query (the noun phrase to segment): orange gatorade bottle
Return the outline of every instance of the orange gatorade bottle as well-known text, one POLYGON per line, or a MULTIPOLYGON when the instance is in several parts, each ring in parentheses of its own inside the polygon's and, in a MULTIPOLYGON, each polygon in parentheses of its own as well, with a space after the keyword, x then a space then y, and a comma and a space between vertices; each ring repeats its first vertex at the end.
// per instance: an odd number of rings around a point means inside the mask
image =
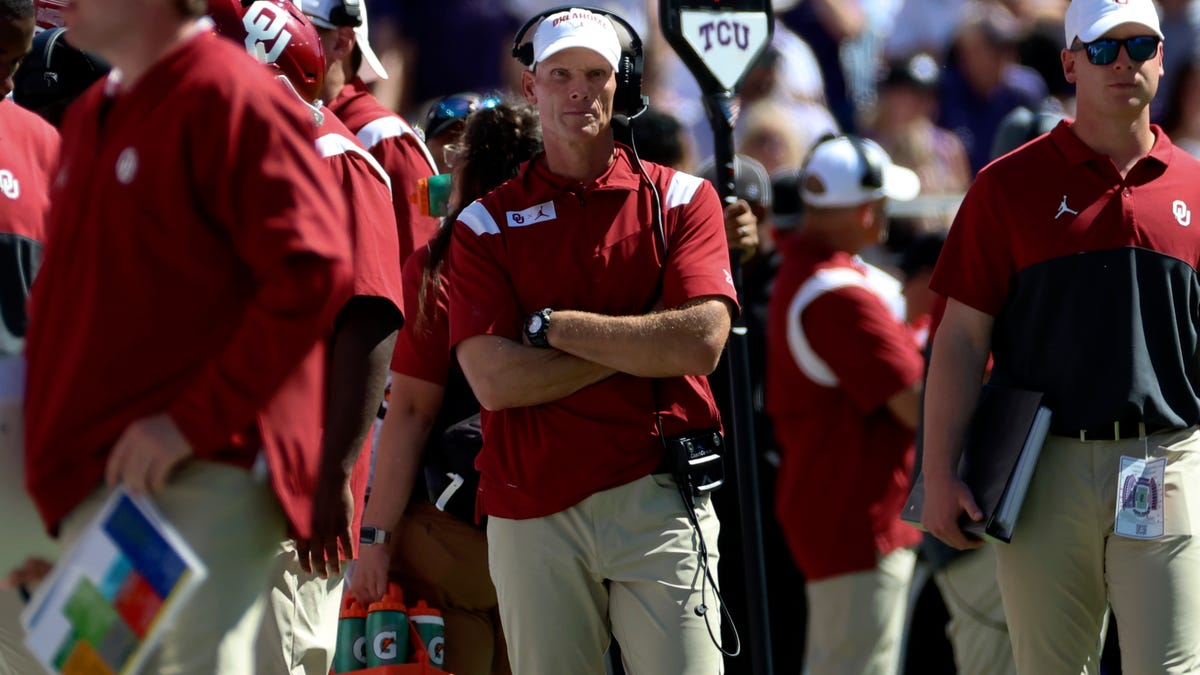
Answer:
POLYGON ((408 620, 401 590, 397 584, 389 583, 388 591, 380 601, 370 604, 365 625, 366 647, 366 663, 369 668, 387 665, 403 664, 407 661, 408 647, 408 620))
POLYGON ((336 648, 334 656, 333 673, 352 672, 366 668, 366 647, 365 626, 368 610, 347 591, 343 597, 343 604, 339 617, 336 648))
POLYGON ((419 637, 424 650, 428 655, 428 664, 440 668, 444 665, 445 655, 444 621, 440 611, 436 609, 428 607, 424 601, 418 601, 416 605, 409 610, 409 619, 419 637))

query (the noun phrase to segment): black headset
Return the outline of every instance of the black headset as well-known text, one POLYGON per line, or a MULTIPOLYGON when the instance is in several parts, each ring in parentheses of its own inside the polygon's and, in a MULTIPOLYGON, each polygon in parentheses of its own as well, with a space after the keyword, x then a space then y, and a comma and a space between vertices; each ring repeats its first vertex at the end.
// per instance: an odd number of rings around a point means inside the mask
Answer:
POLYGON ((849 141, 859 157, 863 167, 860 184, 864 188, 870 190, 877 190, 883 188, 883 166, 872 160, 866 148, 865 142, 861 137, 850 134, 842 136, 849 141))
POLYGON ((621 54, 615 74, 617 85, 614 101, 614 113, 630 120, 635 118, 647 109, 650 100, 642 94, 642 77, 644 61, 642 41, 629 23, 619 16, 602 9, 576 5, 566 5, 549 9, 529 19, 515 34, 511 55, 528 68, 534 66, 534 54, 532 40, 525 41, 526 34, 548 16, 573 9, 582 9, 608 18, 616 31, 621 48, 621 54))

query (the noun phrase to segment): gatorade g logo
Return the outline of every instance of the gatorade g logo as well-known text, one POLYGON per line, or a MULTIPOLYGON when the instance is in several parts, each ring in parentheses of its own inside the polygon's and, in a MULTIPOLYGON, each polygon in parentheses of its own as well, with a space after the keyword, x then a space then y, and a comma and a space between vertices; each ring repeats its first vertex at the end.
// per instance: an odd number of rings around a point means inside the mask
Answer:
POLYGON ((374 640, 374 648, 375 656, 382 660, 388 660, 395 659, 398 653, 397 644, 397 635, 395 630, 387 630, 377 634, 374 640))
POLYGON ((437 666, 442 666, 444 663, 444 643, 445 641, 443 636, 437 636, 431 639, 427 647, 431 664, 437 666))
POLYGON ((291 40, 292 34, 285 29, 290 17, 286 12, 263 0, 256 0, 247 10, 242 19, 243 25, 247 33, 245 40, 245 48, 263 63, 270 64, 275 62, 291 40), (267 49, 267 43, 271 43, 271 48, 267 49))
POLYGON ((366 648, 366 639, 364 635, 363 637, 359 637, 354 641, 352 649, 355 661, 365 666, 367 661, 366 648))

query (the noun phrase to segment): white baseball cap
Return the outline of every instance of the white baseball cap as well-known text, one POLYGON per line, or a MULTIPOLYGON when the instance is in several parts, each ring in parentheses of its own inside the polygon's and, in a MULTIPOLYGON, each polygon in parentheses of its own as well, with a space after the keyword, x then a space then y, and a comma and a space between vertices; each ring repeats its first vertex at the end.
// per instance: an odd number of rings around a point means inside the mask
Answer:
POLYGON ((604 16, 584 9, 573 8, 548 16, 540 22, 533 37, 534 65, 565 49, 579 47, 589 49, 603 56, 615 71, 618 67, 621 51, 620 40, 611 20, 604 16))
POLYGON ((368 39, 368 26, 366 4, 363 0, 296 0, 302 10, 316 26, 326 29, 333 29, 344 26, 353 26, 356 39, 356 43, 362 54, 362 62, 357 74, 364 82, 371 82, 380 79, 389 79, 381 62, 371 48, 368 39))
POLYGON ((872 140, 845 136, 839 136, 816 145, 806 163, 800 178, 800 193, 804 203, 817 207, 832 208, 856 206, 885 197, 900 201, 911 201, 920 192, 920 179, 912 170, 896 165, 882 148, 872 140))
POLYGON ((1065 46, 1070 49, 1076 37, 1083 43, 1095 41, 1116 26, 1127 23, 1139 24, 1148 28, 1162 40, 1163 36, 1160 26, 1158 13, 1153 0, 1072 0, 1067 9, 1064 22, 1065 46))

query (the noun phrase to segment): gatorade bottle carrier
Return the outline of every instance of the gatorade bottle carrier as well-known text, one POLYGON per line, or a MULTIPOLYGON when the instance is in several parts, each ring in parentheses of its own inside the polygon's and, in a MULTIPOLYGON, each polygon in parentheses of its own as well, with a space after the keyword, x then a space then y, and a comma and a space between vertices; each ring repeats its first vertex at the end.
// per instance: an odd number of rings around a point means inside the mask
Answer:
POLYGON ((365 609, 347 590, 343 598, 343 607, 340 616, 338 650, 335 654, 335 673, 350 672, 362 675, 453 675, 432 665, 434 657, 440 662, 444 655, 438 650, 431 656, 424 641, 428 640, 435 646, 442 644, 444 627, 440 613, 419 601, 412 609, 413 622, 408 619, 410 615, 403 603, 403 592, 397 584, 391 583, 383 599, 365 609), (344 625, 358 647, 352 647, 356 663, 363 663, 380 629, 391 623, 397 626, 402 615, 406 633, 398 631, 393 645, 381 645, 388 654, 387 647, 393 647, 398 658, 405 659, 401 650, 407 651, 410 643, 414 652, 408 656, 409 663, 398 663, 348 670, 339 670, 338 665, 351 666, 350 660, 341 659, 343 644, 349 644, 348 635, 342 635, 344 625), (379 612, 372 622, 371 614, 375 612, 379 612), (420 626, 427 630, 422 634, 420 626))

